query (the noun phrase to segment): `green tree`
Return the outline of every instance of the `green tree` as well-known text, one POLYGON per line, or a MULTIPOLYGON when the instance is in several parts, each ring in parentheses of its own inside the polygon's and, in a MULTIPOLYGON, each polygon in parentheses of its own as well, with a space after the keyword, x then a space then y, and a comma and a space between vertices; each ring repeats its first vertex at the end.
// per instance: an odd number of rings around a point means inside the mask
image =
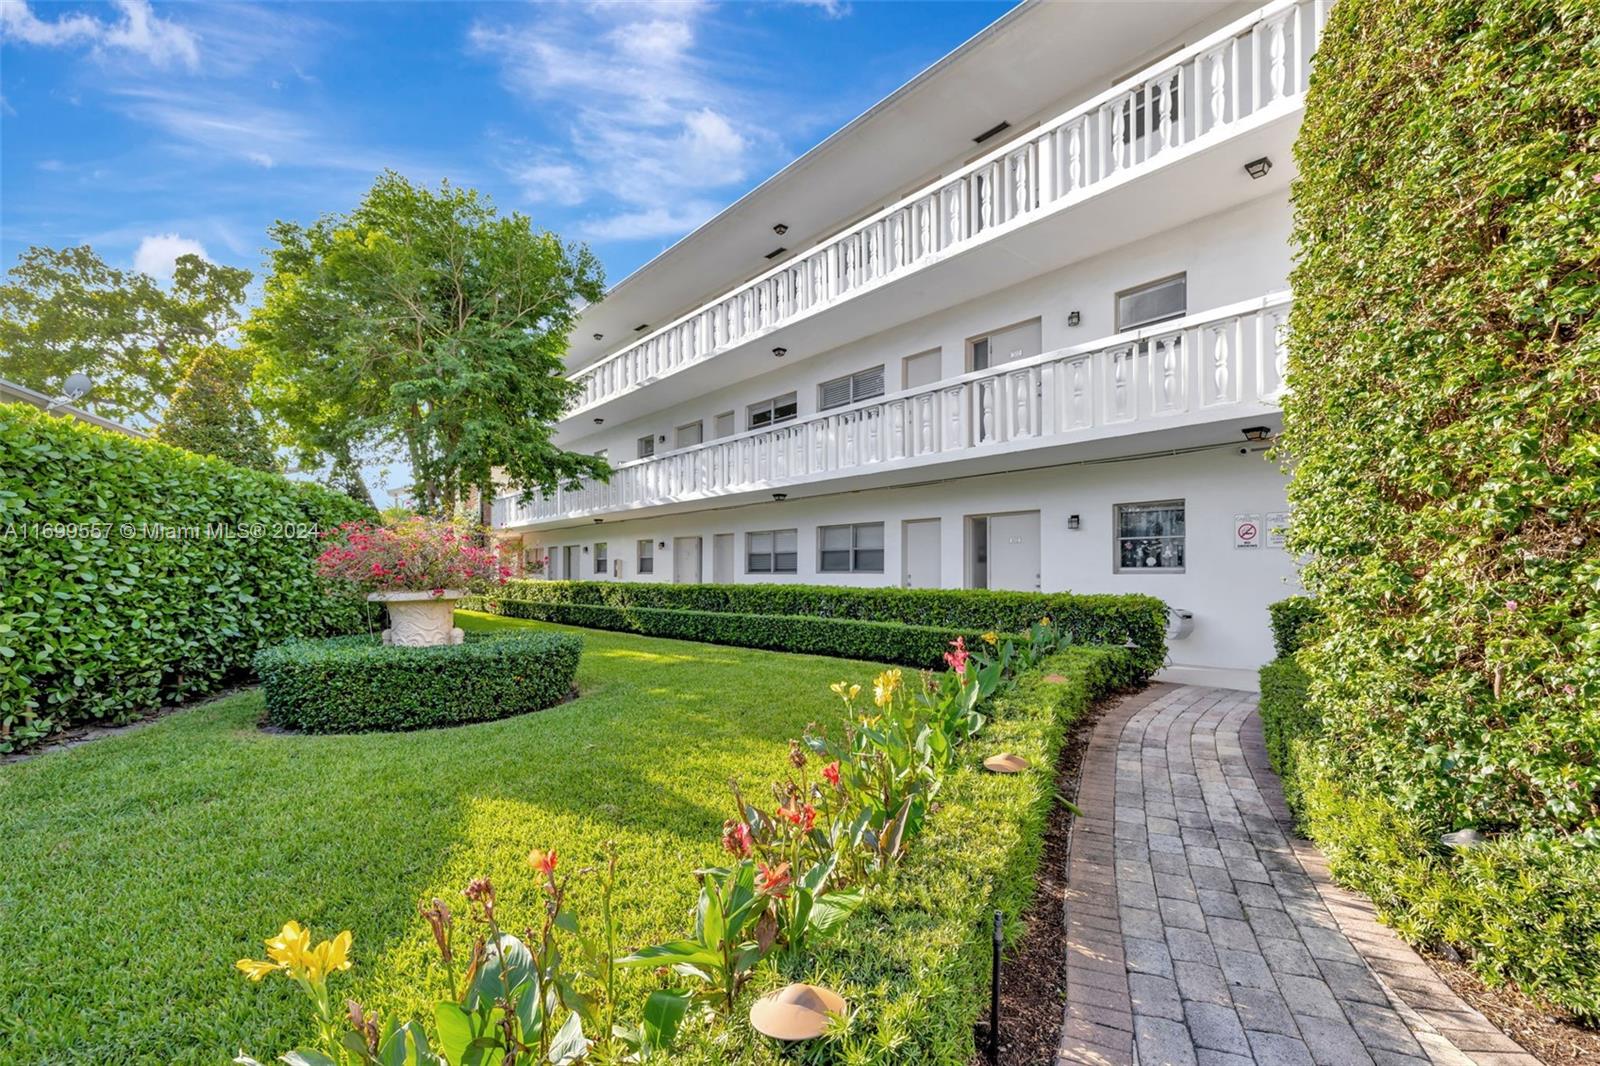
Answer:
POLYGON ((214 264, 193 255, 179 256, 170 286, 164 287, 149 275, 111 268, 90 246, 61 249, 33 247, 21 255, 0 288, 0 376, 45 393, 57 394, 68 375, 82 371, 95 382, 88 402, 97 413, 111 418, 155 422, 180 382, 185 352, 214 343, 237 323, 250 272, 214 264))
POLYGON ((186 359, 187 371, 166 409, 156 435, 163 442, 195 452, 215 456, 243 467, 276 472, 282 469, 249 397, 253 363, 246 352, 212 343, 191 353, 186 359))
POLYGON ((492 495, 496 475, 523 491, 550 490, 585 476, 610 476, 604 459, 562 450, 552 442, 550 426, 563 414, 575 389, 565 376, 566 337, 581 306, 603 295, 601 269, 590 251, 534 229, 522 214, 500 215, 486 198, 446 183, 435 189, 421 187, 390 171, 381 176, 354 212, 305 226, 280 220, 270 231, 275 244, 264 302, 245 327, 262 360, 256 373, 260 399, 306 459, 340 458, 398 449, 410 463, 419 509, 447 512, 477 489, 492 495))

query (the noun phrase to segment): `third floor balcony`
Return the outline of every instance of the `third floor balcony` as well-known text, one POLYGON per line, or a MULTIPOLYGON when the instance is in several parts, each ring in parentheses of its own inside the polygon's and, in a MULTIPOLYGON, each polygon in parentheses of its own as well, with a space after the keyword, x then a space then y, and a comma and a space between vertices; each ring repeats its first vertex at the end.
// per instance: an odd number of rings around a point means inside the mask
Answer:
POLYGON ((827 349, 919 315, 1261 195, 1265 188, 1244 175, 1245 157, 1278 159, 1277 181, 1286 180, 1289 153, 1326 4, 1320 0, 1278 0, 1164 59, 1028 133, 864 219, 817 246, 573 375, 582 390, 568 417, 624 419, 704 391, 692 368, 715 362, 718 385, 762 372, 762 357, 776 347, 803 354, 827 349))

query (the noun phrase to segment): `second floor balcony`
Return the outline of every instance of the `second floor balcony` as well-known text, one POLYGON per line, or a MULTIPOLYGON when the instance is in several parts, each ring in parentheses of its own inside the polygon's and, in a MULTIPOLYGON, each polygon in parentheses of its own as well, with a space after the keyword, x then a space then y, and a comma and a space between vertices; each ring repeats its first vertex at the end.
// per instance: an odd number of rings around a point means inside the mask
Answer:
POLYGON ((1321 0, 1278 0, 1152 65, 1013 141, 848 227, 832 238, 573 375, 581 391, 567 418, 605 413, 613 419, 693 394, 693 384, 663 388, 663 383, 715 358, 723 380, 744 370, 733 356, 780 344, 814 352, 890 325, 885 316, 919 313, 903 289, 881 306, 825 319, 842 325, 807 327, 806 322, 916 276, 924 287, 943 272, 951 290, 967 294, 1009 282, 1003 272, 1022 259, 1036 272, 1094 253, 1094 244, 1127 240, 1200 214, 1221 209, 1252 192, 1247 186, 1224 193, 1219 175, 1235 175, 1242 161, 1229 152, 1224 165, 1194 168, 1159 187, 1132 190, 1133 183, 1226 144, 1252 154, 1269 150, 1286 157, 1327 5, 1321 0), (1097 217, 1060 222, 1092 200, 1097 217), (995 249, 1012 234, 1022 234, 1007 253, 995 249), (638 396, 648 386, 655 401, 638 396))
POLYGON ((516 494, 503 495, 494 504, 493 525, 507 529, 532 529, 609 516, 630 516, 717 499, 756 499, 771 490, 851 479, 863 485, 914 481, 956 463, 963 470, 987 459, 991 469, 1033 464, 1092 443, 1113 453, 1132 437, 1208 427, 1213 423, 1272 414, 1285 387, 1288 293, 1277 293, 844 407, 773 427, 730 436, 674 452, 619 465, 609 482, 593 481, 525 501, 516 494))

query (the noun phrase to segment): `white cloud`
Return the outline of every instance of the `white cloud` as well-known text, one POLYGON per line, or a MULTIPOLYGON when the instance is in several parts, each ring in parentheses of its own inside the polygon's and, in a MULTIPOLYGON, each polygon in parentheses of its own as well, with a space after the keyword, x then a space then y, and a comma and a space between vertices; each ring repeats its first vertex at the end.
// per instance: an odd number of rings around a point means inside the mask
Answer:
POLYGON ((500 61, 503 79, 513 91, 568 117, 566 142, 534 152, 515 142, 501 164, 531 201, 575 205, 593 202, 599 214, 579 228, 582 235, 598 238, 678 236, 714 213, 706 194, 743 183, 772 137, 758 118, 759 109, 737 88, 737 66, 720 69, 705 38, 706 6, 696 3, 638 3, 571 8, 540 7, 537 21, 517 24, 476 23, 469 33, 471 47, 500 61))
POLYGON ((851 12, 851 5, 843 0, 789 0, 789 2, 802 6, 815 8, 825 17, 829 19, 839 19, 848 16, 851 12))
POLYGON ((0 35, 6 39, 46 47, 61 47, 81 43, 88 43, 97 54, 120 52, 142 57, 163 68, 180 64, 192 70, 199 66, 200 54, 197 37, 185 27, 156 15, 148 0, 114 0, 122 17, 120 22, 108 22, 83 13, 67 14, 52 20, 39 19, 25 0, 5 0, 0 5, 0 35))
POLYGON ((133 266, 136 270, 162 280, 168 280, 174 275, 177 257, 190 254, 209 260, 206 250, 198 241, 173 233, 144 236, 134 254, 133 266))

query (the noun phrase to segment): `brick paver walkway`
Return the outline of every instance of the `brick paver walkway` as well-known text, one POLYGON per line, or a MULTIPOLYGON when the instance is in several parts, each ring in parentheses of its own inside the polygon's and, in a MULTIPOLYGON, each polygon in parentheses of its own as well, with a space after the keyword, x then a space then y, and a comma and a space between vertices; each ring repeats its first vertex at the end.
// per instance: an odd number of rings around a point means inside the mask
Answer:
POLYGON ((1068 874, 1068 996, 1058 1062, 1152 1066, 1364 1066, 1370 1064, 1538 1066, 1535 1060, 1451 992, 1413 951, 1375 920, 1369 903, 1331 884, 1319 853, 1290 833, 1278 781, 1268 768, 1253 693, 1187 686, 1155 685, 1114 705, 1097 725, 1084 761, 1078 801, 1085 813, 1074 826, 1068 874))

